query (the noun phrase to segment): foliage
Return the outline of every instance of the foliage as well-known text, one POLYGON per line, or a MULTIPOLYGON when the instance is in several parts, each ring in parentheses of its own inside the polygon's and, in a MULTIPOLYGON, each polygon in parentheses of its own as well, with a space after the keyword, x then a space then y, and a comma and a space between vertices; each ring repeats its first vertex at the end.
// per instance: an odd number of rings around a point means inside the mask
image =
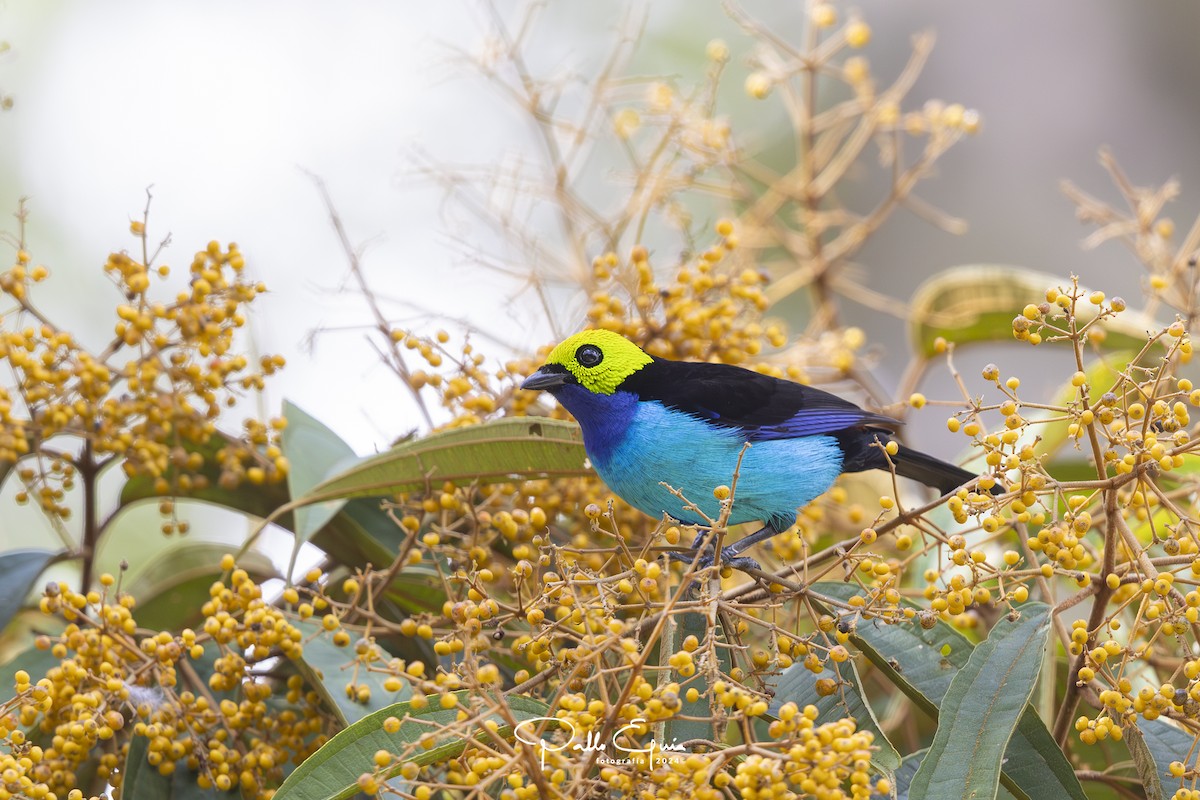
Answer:
MULTIPOLYGON (((411 797, 907 797, 1012 796, 1197 798, 1194 748, 1200 733, 1200 541, 1194 505, 1197 439, 1191 416, 1200 399, 1189 374, 1200 222, 1178 243, 1162 209, 1178 188, 1134 188, 1106 153, 1101 158, 1130 209, 1123 212, 1068 186, 1095 245, 1116 238, 1146 269, 1142 309, 1066 277, 971 266, 938 275, 905 306, 852 280, 851 260, 896 208, 906 207, 952 231, 962 226, 914 194, 943 152, 980 128, 979 115, 955 103, 908 101, 931 41, 918 38, 910 64, 884 89, 861 52, 872 36, 865 20, 813 1, 798 45, 729 6, 753 46, 744 94, 783 107, 794 151, 782 160, 754 150, 755 122, 718 114, 718 89, 733 70, 729 44, 708 42, 706 76, 697 87, 625 76, 636 35, 624 32, 583 96, 559 102, 570 86, 537 77, 527 65, 538 6, 511 24, 494 11, 492 37, 474 65, 534 122, 545 158, 514 172, 426 165, 427 172, 533 265, 521 272, 552 326, 587 324, 622 332, 656 355, 737 364, 795 380, 824 383, 898 417, 940 406, 981 478, 944 498, 925 497, 888 474, 846 476, 755 556, 766 567, 743 574, 670 559, 702 531, 640 516, 594 479, 566 414, 517 389, 550 347, 498 363, 469 336, 392 325, 336 215, 333 222, 372 317, 377 349, 435 430, 362 462, 324 425, 289 403, 281 419, 244 421, 237 436, 217 428, 220 412, 283 365, 278 357, 248 358, 235 334, 262 285, 250 281, 238 247, 213 243, 197 253, 172 301, 151 290, 171 275, 148 245, 145 217, 131 226, 142 253, 114 253, 104 266, 121 294, 112 341, 90 349, 39 311, 33 297, 46 276, 20 231, 0 287, 13 301, 0 344, 14 378, 0 396, 0 469, 58 526, 64 550, 0 553, 7 691, 0 700, 0 799, 94 797, 110 785, 124 797, 346 798, 360 794, 411 797), (176 502, 200 498, 259 520, 237 556, 177 536, 149 582, 93 571, 97 551, 132 503, 158 502, 164 536, 189 533, 176 502), (915 350, 895 402, 871 378, 866 338, 840 300, 905 310, 915 350), (983 395, 968 390, 956 344, 1011 340, 1059 354, 1065 364, 1052 399, 1032 395, 1013 365, 982 367, 983 395), (279 575, 254 545, 270 521, 323 550, 320 566, 279 575), (843 207, 838 188, 874 163, 890 178, 887 192, 865 213, 843 207), (79 584, 52 579, 28 611, 19 602, 54 561, 79 564, 79 584), (928 371, 945 363, 962 395, 933 401, 919 391, 928 371), (119 509, 101 511, 100 473, 112 463, 125 471, 119 509), (584 180, 598 154, 623 159, 619 188, 584 180), (794 295, 807 299, 803 333, 774 317, 794 295), (549 210, 558 233, 538 234, 549 210)), ((738 476, 731 475, 714 535, 723 538, 738 476)))

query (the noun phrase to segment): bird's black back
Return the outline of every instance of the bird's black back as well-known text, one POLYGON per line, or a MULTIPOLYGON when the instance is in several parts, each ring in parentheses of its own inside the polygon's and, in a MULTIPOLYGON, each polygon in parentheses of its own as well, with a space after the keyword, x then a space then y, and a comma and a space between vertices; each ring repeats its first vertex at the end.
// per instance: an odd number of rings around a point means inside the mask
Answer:
POLYGON ((745 431, 750 441, 833 433, 846 428, 870 425, 892 431, 901 424, 895 419, 865 411, 851 402, 819 389, 766 375, 732 365, 697 362, 681 362, 655 358, 653 362, 629 376, 618 388, 634 393, 643 401, 659 401, 668 407, 688 413, 724 427, 736 427, 745 431))

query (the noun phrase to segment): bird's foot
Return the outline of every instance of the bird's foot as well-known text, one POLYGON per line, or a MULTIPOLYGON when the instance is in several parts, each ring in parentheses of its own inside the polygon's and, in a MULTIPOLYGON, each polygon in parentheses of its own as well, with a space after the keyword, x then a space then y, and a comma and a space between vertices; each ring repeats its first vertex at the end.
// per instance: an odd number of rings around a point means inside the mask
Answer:
MULTIPOLYGON (((681 551, 669 551, 668 556, 672 559, 689 565, 694 564, 697 570, 705 569, 714 565, 717 561, 715 549, 711 548, 702 551, 697 548, 681 551)), ((720 557, 720 566, 743 571, 750 570, 761 570, 759 563, 753 558, 740 555, 740 551, 733 545, 721 548, 720 557)))
POLYGON ((762 567, 756 560, 751 557, 738 555, 736 550, 731 547, 727 547, 722 549, 721 560, 722 566, 728 566, 733 569, 745 572, 750 570, 761 571, 762 567))
MULTIPOLYGON (((779 530, 767 524, 761 529, 720 550, 720 564, 741 571, 761 571, 761 567, 755 559, 742 555, 750 547, 778 535, 779 530)), ((695 564, 697 569, 704 569, 717 563, 715 543, 709 533, 697 535, 690 549, 686 550, 668 552, 672 559, 688 564, 695 564)))

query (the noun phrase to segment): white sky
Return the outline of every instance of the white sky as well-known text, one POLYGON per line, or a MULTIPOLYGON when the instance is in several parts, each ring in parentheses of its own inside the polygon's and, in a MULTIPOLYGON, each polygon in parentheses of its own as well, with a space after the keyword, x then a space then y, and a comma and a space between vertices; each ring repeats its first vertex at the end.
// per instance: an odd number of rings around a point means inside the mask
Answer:
MULTIPOLYGON (((78 323, 101 337, 110 329, 113 294, 99 270, 107 251, 134 247, 127 222, 141 215, 147 186, 154 186, 150 235, 173 237, 162 262, 184 266, 209 239, 239 242, 253 276, 266 282, 272 293, 256 302, 252 328, 258 348, 287 355, 290 367, 270 383, 267 401, 273 413, 287 396, 339 431, 360 452, 368 452, 420 423, 402 390, 357 333, 328 334, 309 357, 302 343, 313 328, 362 325, 369 317, 356 295, 334 296, 347 273, 346 262, 307 171, 323 177, 355 242, 370 243, 363 263, 381 292, 442 309, 457 256, 439 236, 438 191, 409 175, 415 146, 452 154, 460 161, 491 158, 499 142, 512 135, 497 118, 463 128, 463 103, 472 103, 472 88, 455 81, 447 41, 470 49, 481 40, 477 19, 459 4, 386 2, 261 4, 128 2, 112 4, 52 3, 11 5, 0 13, 0 31, 15 47, 0 68, 0 87, 16 97, 16 108, 0 120, 0 133, 20 155, 12 180, 1 183, 0 207, 14 209, 18 195, 31 197, 30 245, 35 258, 51 267, 54 278, 40 302, 72 317, 87 309, 78 323)), ((494 303, 497 286, 484 275, 452 282, 455 314, 494 303)))

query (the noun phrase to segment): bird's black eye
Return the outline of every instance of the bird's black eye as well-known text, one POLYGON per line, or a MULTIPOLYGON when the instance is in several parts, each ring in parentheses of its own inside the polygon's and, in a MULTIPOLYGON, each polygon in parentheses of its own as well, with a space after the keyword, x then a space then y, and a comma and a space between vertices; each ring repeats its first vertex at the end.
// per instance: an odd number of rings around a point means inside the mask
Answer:
POLYGON ((586 344, 579 347, 575 354, 575 358, 580 365, 586 368, 591 368, 597 366, 603 359, 603 354, 599 347, 591 344, 586 344))

